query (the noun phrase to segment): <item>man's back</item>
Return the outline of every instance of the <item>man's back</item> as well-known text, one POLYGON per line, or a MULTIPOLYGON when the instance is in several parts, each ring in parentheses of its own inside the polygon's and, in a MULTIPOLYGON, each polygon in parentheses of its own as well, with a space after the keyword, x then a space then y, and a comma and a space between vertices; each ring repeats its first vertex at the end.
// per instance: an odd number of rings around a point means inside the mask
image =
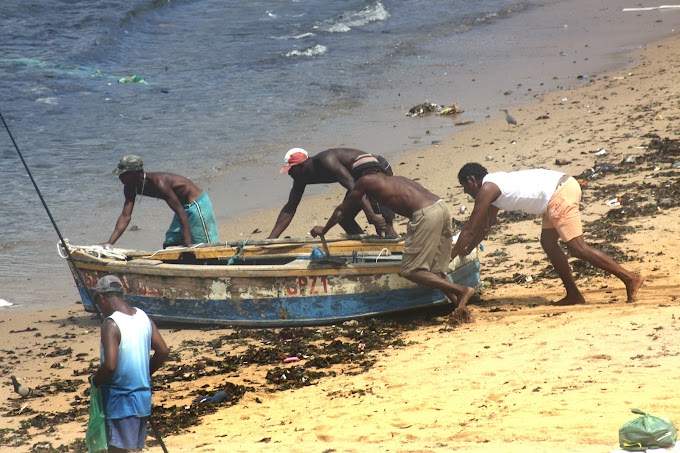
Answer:
POLYGON ((348 148, 333 148, 321 152, 312 157, 320 160, 325 167, 334 162, 338 162, 342 165, 350 172, 357 157, 367 154, 366 152, 358 149, 348 148))
POLYGON ((165 200, 167 201, 167 197, 168 191, 172 191, 183 205, 191 203, 199 197, 204 192, 189 179, 180 175, 164 172, 152 172, 145 175, 149 182, 144 189, 144 195, 165 200))
POLYGON ((496 172, 487 174, 483 179, 483 183, 494 183, 500 191, 500 195, 491 203, 495 206, 506 211, 520 211, 532 214, 541 214, 545 212, 549 200, 552 196, 560 179, 564 176, 564 173, 556 171, 543 169, 533 169, 508 172, 496 172))
POLYGON ((357 157, 367 152, 350 148, 333 148, 321 152, 309 158, 311 165, 303 172, 298 174, 295 172, 291 172, 296 184, 318 184, 339 182, 346 187, 352 182, 351 174, 351 170, 353 163, 357 157))
POLYGON ((107 321, 115 323, 120 333, 120 341, 117 367, 110 381, 102 384, 102 388, 104 399, 107 403, 107 417, 112 418, 120 418, 132 416, 148 416, 151 408, 151 392, 149 368, 152 329, 150 321, 146 314, 140 309, 135 309, 135 313, 131 315, 116 311, 108 317, 107 321))
POLYGON ((401 176, 389 176, 381 172, 362 176, 357 182, 355 186, 355 190, 361 193, 373 197, 380 203, 385 205, 398 214, 410 218, 413 213, 418 210, 429 206, 437 202, 440 198, 415 181, 401 176))

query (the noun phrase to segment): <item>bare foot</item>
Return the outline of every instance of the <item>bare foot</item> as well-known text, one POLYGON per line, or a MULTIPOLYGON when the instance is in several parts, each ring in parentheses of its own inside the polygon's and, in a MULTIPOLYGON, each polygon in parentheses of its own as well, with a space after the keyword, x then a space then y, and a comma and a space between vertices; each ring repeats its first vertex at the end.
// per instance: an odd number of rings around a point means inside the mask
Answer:
POLYGON ((463 323, 469 323, 473 322, 473 318, 471 313, 466 306, 460 306, 456 308, 446 321, 450 326, 455 327, 463 323))
POLYGON ((474 288, 469 287, 465 287, 466 289, 463 295, 458 298, 458 305, 457 309, 461 308, 466 307, 467 303, 474 293, 474 288))
POLYGON ((395 239, 400 237, 400 236, 393 227, 389 227, 389 225, 387 228, 385 237, 389 239, 395 239))
POLYGON ((551 302, 550 305, 557 306, 568 306, 572 305, 585 304, 585 299, 581 298, 573 298, 565 297, 555 302, 551 302))
POLYGON ((635 302, 636 297, 639 289, 642 285, 645 279, 643 276, 635 274, 634 278, 630 283, 626 284, 627 298, 627 303, 635 302))
POLYGON ((455 291, 445 292, 445 294, 452 304, 457 308, 463 307, 467 305, 467 303, 471 297, 474 293, 474 288, 468 287, 462 287, 466 288, 462 295, 457 296, 455 291))

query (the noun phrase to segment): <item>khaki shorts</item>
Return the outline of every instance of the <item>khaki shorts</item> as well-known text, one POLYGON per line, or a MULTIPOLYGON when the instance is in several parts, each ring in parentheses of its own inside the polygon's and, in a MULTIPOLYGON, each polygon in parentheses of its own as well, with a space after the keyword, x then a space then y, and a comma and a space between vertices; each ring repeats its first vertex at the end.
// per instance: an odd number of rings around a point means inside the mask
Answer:
POLYGON ((562 241, 566 243, 579 236, 583 235, 582 222, 579 208, 581 197, 581 188, 578 182, 572 176, 562 183, 558 188, 549 201, 547 206, 547 210, 543 217, 542 229, 556 229, 562 241))
POLYGON ((443 276, 448 272, 452 242, 453 231, 450 212, 446 204, 442 199, 434 204, 413 213, 407 227, 407 233, 403 248, 402 256, 401 275, 406 277, 418 270, 425 270, 443 276))

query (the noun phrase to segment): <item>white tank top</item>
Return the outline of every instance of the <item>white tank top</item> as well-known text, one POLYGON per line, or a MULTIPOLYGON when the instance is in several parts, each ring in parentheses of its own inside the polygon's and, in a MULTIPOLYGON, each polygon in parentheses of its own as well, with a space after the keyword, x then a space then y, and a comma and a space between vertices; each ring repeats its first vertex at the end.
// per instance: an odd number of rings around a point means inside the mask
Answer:
POLYGON ((557 183, 564 174, 560 172, 546 169, 532 169, 510 172, 498 172, 487 174, 482 183, 491 182, 499 187, 501 194, 497 199, 493 201, 492 205, 500 209, 510 211, 520 211, 530 214, 542 214, 546 212, 548 202, 556 190, 557 183))

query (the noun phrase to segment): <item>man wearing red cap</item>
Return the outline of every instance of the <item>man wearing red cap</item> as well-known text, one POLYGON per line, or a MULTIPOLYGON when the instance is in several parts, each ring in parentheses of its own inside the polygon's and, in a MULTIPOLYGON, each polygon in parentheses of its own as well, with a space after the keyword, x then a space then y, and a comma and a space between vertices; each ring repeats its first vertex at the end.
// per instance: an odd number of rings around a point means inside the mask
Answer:
MULTIPOLYGON (((267 239, 278 238, 285 230, 291 222, 308 184, 323 184, 337 182, 347 189, 347 194, 351 193, 355 182, 351 173, 352 167, 356 159, 364 155, 370 155, 361 150, 349 148, 334 148, 323 151, 309 158, 307 151, 300 148, 293 148, 287 152, 284 158, 285 165, 280 171, 281 175, 287 173, 293 178, 294 183, 289 195, 288 201, 282 209, 270 234, 267 239)), ((394 213, 389 209, 364 196, 359 206, 347 213, 339 224, 349 235, 364 234, 363 230, 355 220, 356 216, 362 209, 365 213, 368 221, 375 226, 377 232, 393 238, 399 236, 393 228, 394 213)), ((374 156, 380 163, 384 171, 389 175, 393 174, 390 164, 380 156, 374 156)))

